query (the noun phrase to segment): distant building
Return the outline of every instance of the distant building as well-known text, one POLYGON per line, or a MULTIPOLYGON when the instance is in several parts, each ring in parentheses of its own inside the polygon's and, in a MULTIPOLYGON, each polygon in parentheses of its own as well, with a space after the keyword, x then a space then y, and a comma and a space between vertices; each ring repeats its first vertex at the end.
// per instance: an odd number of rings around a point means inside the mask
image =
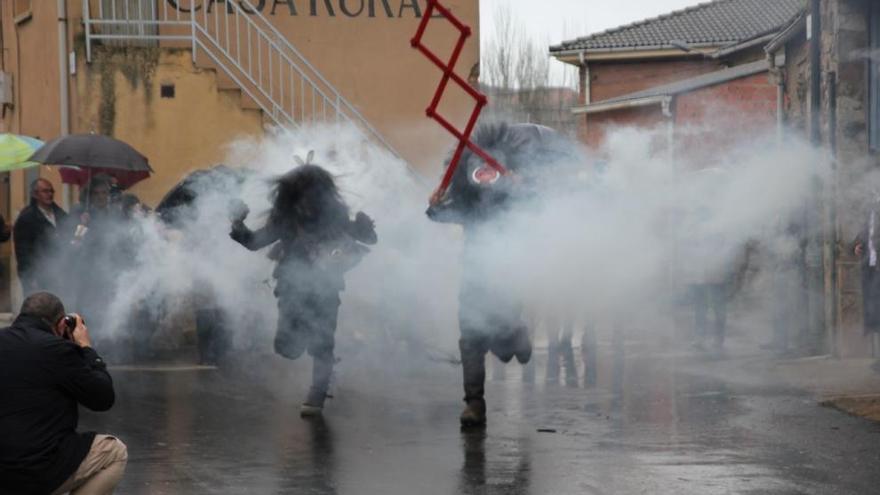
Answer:
POLYGON ((545 125, 573 137, 577 134, 577 121, 570 108, 578 103, 578 92, 572 88, 562 87, 547 87, 519 90, 503 89, 486 85, 480 85, 479 90, 488 97, 489 103, 485 111, 485 117, 514 122, 527 122, 545 125))
POLYGON ((580 137, 590 147, 600 149, 609 130, 619 126, 666 127, 666 145, 674 149, 688 148, 687 158, 696 161, 709 159, 689 146, 695 142, 719 145, 736 137, 734 131, 775 125, 777 117, 777 85, 768 77, 770 67, 763 48, 801 9, 801 0, 717 0, 563 43, 550 47, 550 54, 563 62, 577 66, 580 74, 580 103, 572 108, 578 119, 580 137), (714 135, 707 137, 700 124, 713 120, 714 135))

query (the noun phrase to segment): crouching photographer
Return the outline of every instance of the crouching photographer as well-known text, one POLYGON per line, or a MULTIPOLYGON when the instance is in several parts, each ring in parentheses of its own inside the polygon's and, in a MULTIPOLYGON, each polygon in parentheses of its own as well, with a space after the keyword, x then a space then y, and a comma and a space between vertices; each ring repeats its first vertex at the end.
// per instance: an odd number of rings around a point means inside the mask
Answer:
POLYGON ((87 432, 76 432, 79 404, 95 411, 105 411, 112 407, 115 397, 112 381, 104 362, 91 345, 88 330, 79 314, 66 315, 61 299, 47 292, 38 292, 26 298, 18 316, 9 328, 0 329, 0 456, 0 494, 39 495, 70 493, 78 495, 111 494, 122 477, 127 460, 127 447, 115 437, 87 432))

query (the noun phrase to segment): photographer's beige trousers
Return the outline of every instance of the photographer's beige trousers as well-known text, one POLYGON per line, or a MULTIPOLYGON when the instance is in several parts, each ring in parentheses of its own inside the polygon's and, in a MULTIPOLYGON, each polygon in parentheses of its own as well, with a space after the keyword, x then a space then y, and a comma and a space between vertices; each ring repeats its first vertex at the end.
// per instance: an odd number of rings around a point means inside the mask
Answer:
POLYGON ((60 487, 52 495, 58 495, 70 492, 71 495, 110 495, 123 476, 127 460, 127 448, 124 443, 112 436, 98 434, 95 438, 89 452, 75 473, 60 487))

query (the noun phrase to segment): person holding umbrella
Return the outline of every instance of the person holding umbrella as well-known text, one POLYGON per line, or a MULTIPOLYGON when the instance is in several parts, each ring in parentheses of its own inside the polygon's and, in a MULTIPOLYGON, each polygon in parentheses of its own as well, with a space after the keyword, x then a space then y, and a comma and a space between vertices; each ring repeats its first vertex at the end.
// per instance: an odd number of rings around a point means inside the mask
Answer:
POLYGON ((80 222, 73 242, 80 246, 73 255, 77 262, 70 267, 87 287, 76 295, 82 299, 80 305, 98 335, 105 330, 101 324, 102 309, 111 296, 115 279, 112 263, 106 255, 107 237, 100 232, 111 215, 104 214, 112 192, 112 176, 123 189, 149 176, 152 171, 147 158, 128 144, 108 136, 93 134, 71 134, 54 139, 37 150, 28 160, 35 162, 59 167, 63 182, 81 185, 88 183, 82 199, 84 203, 75 219, 80 222))
MULTIPOLYGON (((117 252, 125 235, 121 215, 112 208, 110 201, 112 185, 112 179, 103 173, 91 178, 87 186, 81 190, 80 203, 71 210, 71 217, 80 220, 71 239, 71 247, 68 267, 72 275, 79 283, 76 299, 77 305, 95 330, 95 337, 99 339, 106 336, 106 329, 104 325, 107 301, 112 300, 118 274, 123 269, 117 252)), ((118 349, 110 348, 111 354, 118 349)))

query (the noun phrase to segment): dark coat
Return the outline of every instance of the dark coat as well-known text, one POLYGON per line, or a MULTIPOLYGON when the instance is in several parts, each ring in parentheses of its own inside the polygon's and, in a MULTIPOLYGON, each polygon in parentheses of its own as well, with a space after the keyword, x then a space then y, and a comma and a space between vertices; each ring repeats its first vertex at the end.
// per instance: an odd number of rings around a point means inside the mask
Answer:
POLYGON ((875 332, 880 332, 880 211, 875 210, 875 222, 873 239, 869 239, 870 225, 870 210, 862 231, 855 240, 853 244, 861 244, 863 252, 861 259, 862 289, 863 301, 863 317, 864 329, 866 333, 875 332), (878 261, 874 267, 870 267, 870 260, 869 241, 873 241, 873 245, 878 252, 878 261))
POLYGON ((65 228, 67 216, 63 209, 54 204, 52 208, 55 216, 56 225, 54 227, 39 210, 36 202, 32 201, 30 205, 23 209, 16 220, 13 229, 14 250, 17 262, 19 278, 31 278, 36 270, 41 268, 41 263, 46 256, 51 254, 52 250, 59 245, 61 234, 65 228))
POLYGON ((4 217, 0 214, 0 242, 5 242, 9 240, 11 236, 11 230, 7 224, 4 217))
POLYGON ((115 398, 112 381, 103 361, 93 349, 80 347, 53 334, 48 323, 41 319, 21 314, 7 329, 0 329, 0 441, 0 492, 26 495, 51 493, 74 473, 90 449, 95 433, 77 433, 78 403, 94 411, 108 410, 113 405, 115 398))

